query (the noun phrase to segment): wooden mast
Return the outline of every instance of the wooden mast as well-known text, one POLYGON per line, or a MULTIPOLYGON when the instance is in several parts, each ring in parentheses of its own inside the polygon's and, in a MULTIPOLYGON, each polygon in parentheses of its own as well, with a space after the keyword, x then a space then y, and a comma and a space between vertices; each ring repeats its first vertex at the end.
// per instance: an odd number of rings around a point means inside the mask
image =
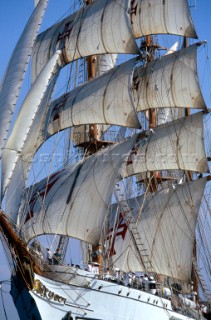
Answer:
MULTIPOLYGON (((152 37, 149 35, 145 37, 145 43, 144 43, 147 53, 148 53, 147 58, 147 62, 149 62, 153 61, 154 57, 153 48, 158 47, 153 45, 152 41, 152 37)), ((156 179, 156 173, 151 172, 150 175, 150 181, 148 180, 150 184, 150 186, 149 190, 152 192, 156 192, 157 190, 157 186, 156 182, 161 182, 162 178, 158 172, 158 179, 156 179)), ((148 112, 148 118, 149 128, 151 128, 152 129, 156 127, 156 119, 157 115, 155 109, 150 109, 148 112)), ((191 276, 193 280, 193 291, 198 292, 198 284, 196 272, 195 271, 193 266, 192 268, 192 272, 191 276)), ((184 37, 183 47, 185 48, 189 45, 187 37, 184 37)), ((196 239, 194 242, 193 255, 194 259, 196 259, 196 239)), ((190 108, 186 108, 184 112, 184 116, 188 116, 192 113, 190 113, 190 108)), ((187 178, 192 181, 192 174, 189 170, 187 173, 186 171, 187 178)), ((162 275, 157 275, 161 276, 162 279, 162 275)))
MULTIPOLYGON (((192 268, 191 277, 193 281, 193 290, 194 292, 198 292, 198 284, 197 275, 193 264, 192 268)), ((197 259, 196 242, 196 239, 194 240, 193 251, 193 257, 196 261, 197 259)), ((189 44, 188 42, 188 38, 186 37, 184 37, 184 41, 183 44, 184 48, 187 48, 189 44)), ((189 171, 187 171, 186 175, 189 180, 192 180, 192 173, 189 171)), ((185 116, 189 116, 190 114, 190 108, 186 108, 185 111, 185 116)))
MULTIPOLYGON (((95 64, 96 60, 96 56, 94 55, 87 57, 87 63, 88 77, 88 81, 90 81, 96 77, 96 68, 95 64)), ((98 129, 96 124, 93 124, 89 125, 89 135, 90 141, 93 145, 93 153, 97 152, 98 131, 98 129)), ((93 1, 89 0, 87 4, 91 3, 93 1)))
POLYGON ((5 214, 0 209, 0 230, 2 233, 5 239, 8 244, 8 248, 9 248, 13 259, 16 261, 18 269, 19 270, 28 289, 33 289, 34 275, 33 273, 35 272, 40 275, 43 274, 43 273, 41 269, 36 263, 34 256, 31 255, 27 247, 27 245, 18 235, 15 231, 5 214))
MULTIPOLYGON (((98 129, 97 124, 93 124, 89 125, 89 133, 90 143, 89 147, 91 153, 96 153, 101 146, 101 144, 98 138, 98 129)), ((92 247, 92 261, 97 264, 98 264, 99 268, 99 271, 102 271, 103 262, 102 255, 102 246, 100 243, 92 247)), ((92 55, 86 58, 87 64, 88 77, 88 81, 90 81, 96 77, 96 62, 97 58, 96 55, 92 55)), ((86 0, 86 4, 88 5, 92 3, 94 1, 92 0, 86 0)))
MULTIPOLYGON (((145 37, 146 45, 146 50, 148 54, 147 57, 147 62, 149 62, 153 61, 154 57, 154 52, 153 50, 155 47, 152 42, 152 37, 149 35, 145 37)), ((156 110, 154 109, 150 109, 148 112, 148 116, 149 128, 152 129, 156 127, 156 110)), ((155 192, 157 191, 156 176, 156 172, 150 172, 150 178, 149 182, 150 186, 149 189, 151 192, 155 192)))

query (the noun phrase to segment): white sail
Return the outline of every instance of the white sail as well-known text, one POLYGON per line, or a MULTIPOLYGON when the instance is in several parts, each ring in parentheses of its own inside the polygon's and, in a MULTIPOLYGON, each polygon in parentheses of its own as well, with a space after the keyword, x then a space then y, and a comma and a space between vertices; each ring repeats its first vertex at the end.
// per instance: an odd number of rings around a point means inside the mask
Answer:
POLYGON ((136 59, 132 59, 126 63, 116 67, 102 76, 90 81, 84 85, 77 88, 68 95, 63 96, 53 102, 53 104, 50 109, 51 114, 50 123, 48 127, 48 134, 51 135, 65 128, 77 125, 86 124, 104 124, 119 125, 138 128, 140 127, 131 92, 132 90, 132 80, 133 68, 136 62, 136 59))
POLYGON ((18 212, 17 208, 19 208, 21 200, 25 186, 27 180, 30 167, 33 162, 34 156, 37 151, 44 140, 43 130, 44 124, 46 120, 46 116, 49 105, 49 101, 55 85, 57 77, 57 74, 55 74, 45 93, 40 106, 36 114, 32 124, 29 132, 24 142, 23 147, 20 153, 19 152, 19 157, 12 175, 8 185, 8 188, 6 196, 6 212, 15 223, 17 222, 18 212), (13 187, 16 186, 16 188, 13 187))
POLYGON ((63 64, 66 64, 81 57, 83 57, 95 54, 118 53, 133 53, 137 54, 139 50, 132 33, 130 19, 128 12, 128 0, 120 0, 116 1, 110 0, 95 0, 92 4, 85 7, 74 14, 68 17, 61 22, 44 32, 38 37, 33 56, 33 79, 35 79, 50 57, 58 47, 63 48, 63 64), (121 24, 118 23, 121 18, 121 24))
MULTIPOLYGON (((52 110, 48 128, 48 134, 52 135, 57 132, 66 128, 76 125, 97 123, 126 126, 136 128, 140 127, 135 111, 141 111, 153 108, 194 108, 205 109, 206 107, 199 85, 197 76, 196 57, 197 47, 195 45, 150 63, 145 67, 141 66, 136 68, 133 76, 134 82, 131 81, 131 77, 136 60, 130 60, 101 76, 89 82, 67 94, 62 96, 53 102, 50 110, 52 110), (182 84, 186 79, 188 84, 185 88, 182 84), (133 94, 131 93, 133 87, 133 94)), ((168 112, 178 114, 178 110, 168 112)))
POLYGON ((36 7, 40 0, 34 0, 34 6, 36 7))
POLYGON ((46 91, 50 81, 57 69, 61 51, 58 50, 54 55, 40 74, 36 81, 33 85, 23 103, 20 111, 18 115, 12 131, 9 137, 5 146, 4 151, 2 155, 2 185, 1 192, 4 194, 6 188, 12 175, 15 165, 19 157, 25 141, 30 130, 33 120, 46 91))
MULTIPOLYGON (((103 55, 96 55, 94 58, 95 64, 94 62, 95 70, 95 76, 97 77, 103 74, 114 67, 116 63, 117 58, 118 54, 105 54, 103 55)), ((71 131, 71 135, 73 143, 76 145, 89 141, 90 139, 89 134, 88 136, 89 130, 89 125, 83 125, 81 126, 73 127, 71 131)), ((100 139, 102 139, 102 135, 107 131, 110 126, 111 125, 105 125, 97 124, 97 130, 99 138, 100 139)))
POLYGON ((48 0, 41 0, 36 7, 29 20, 14 50, 9 62, 8 66, 1 84, 0 97, 0 153, 2 153, 2 149, 4 146, 8 132, 19 94, 30 55, 31 55, 36 36, 42 20, 48 0))
MULTIPOLYGON (((138 220, 137 227, 144 250, 141 254, 147 255, 153 267, 151 271, 188 282, 191 278, 193 245, 195 238, 195 229, 200 205, 207 179, 204 178, 186 183, 173 189, 165 189, 149 195, 145 197, 144 196, 128 201, 129 206, 138 220), (143 209, 140 211, 141 206, 143 201, 143 209)), ((127 272, 131 271, 135 272, 140 271, 146 271, 140 261, 139 255, 133 242, 129 231, 123 219, 118 221, 117 232, 112 259, 115 266, 127 272)), ((116 212, 116 205, 113 208, 113 216, 116 212)), ((111 216, 111 221, 115 218, 111 216)))
MULTIPOLYGON (((36 199, 36 208, 33 212, 33 217, 41 215, 39 219, 35 219, 36 223, 31 226, 32 219, 30 219, 29 229, 26 230, 32 237, 36 234, 49 233, 57 233, 72 236, 93 243, 90 238, 86 240, 81 237, 76 231, 74 222, 75 216, 79 219, 78 212, 86 211, 89 215, 89 220, 96 211, 106 212, 109 199, 109 196, 105 202, 103 195, 108 196, 107 192, 101 190, 110 190, 110 196, 113 189, 114 178, 116 178, 120 172, 122 177, 143 172, 159 170, 178 169, 190 170, 204 172, 208 171, 202 136, 203 130, 201 129, 203 120, 202 113, 199 113, 161 126, 156 129, 154 133, 144 139, 143 134, 136 134, 130 139, 101 153, 87 159, 82 166, 77 167, 75 171, 71 171, 67 176, 71 176, 71 181, 62 177, 52 190, 53 193, 47 192, 49 194, 43 204, 40 198, 36 199), (62 226, 64 220, 59 215, 64 213, 74 226, 74 234, 67 233, 67 220, 65 223, 65 228, 58 229, 58 221, 62 220, 62 226), (67 197, 66 190, 71 190, 71 185, 75 187, 70 193, 76 192, 79 203, 72 196, 71 209, 66 201, 67 197), (86 199, 86 206, 83 208, 81 199, 86 199), (45 218, 47 219, 45 225, 39 222, 45 218), (51 229, 51 222, 47 222, 51 218, 54 223, 51 229), (107 180, 112 181, 108 188, 107 180), (53 210, 59 214, 53 215, 53 210), (52 207, 52 212, 47 210, 52 207), (113 178, 108 175, 113 174, 113 178), (122 165, 123 169, 119 170, 122 165), (98 165, 98 161, 102 163, 98 165), (68 215, 72 216, 69 219, 68 215), (100 178, 98 180, 98 173, 100 178), (93 190, 89 188, 92 186, 93 190)), ((32 200, 39 192, 40 186, 37 187, 31 197, 32 200)), ((45 187, 49 191, 45 181, 40 184, 45 187)), ((96 216, 92 221, 95 227, 96 216)), ((85 217, 85 213, 81 213, 80 217, 85 217)), ((28 201, 34 205, 34 200, 28 201)), ((100 220, 101 226, 103 220, 100 220)), ((26 198, 24 203, 27 203, 26 198)), ((30 207, 29 211, 33 210, 30 207)), ((88 229, 90 230, 91 224, 88 229)))
MULTIPOLYGON (((123 177, 141 173, 145 173, 149 171, 166 170, 188 170, 196 172, 208 172, 208 166, 205 153, 203 140, 203 113, 198 113, 185 118, 181 118, 170 123, 159 126, 154 129, 154 133, 148 130, 146 134, 136 134, 136 141, 132 147, 129 156, 125 156, 120 171, 120 175, 123 177)), ((31 137, 21 154, 21 159, 29 163, 22 166, 29 167, 34 155, 36 148, 43 140, 38 140, 38 137, 31 132, 30 137, 31 137)), ((10 198, 12 194, 12 188, 8 200, 10 204, 8 208, 11 215, 14 210, 16 215, 17 213, 16 206, 13 204, 19 205, 19 198, 10 198)), ((119 155, 114 148, 112 152, 114 157, 118 159, 119 155)), ((18 183, 18 179, 14 178, 14 182, 18 183)), ((17 171, 15 177, 20 177, 17 171)), ((21 170, 21 166, 15 170, 21 170)))
POLYGON ((64 20, 46 31, 39 36, 34 53, 33 78, 35 78, 57 48, 62 46, 63 50, 64 64, 68 63, 81 57, 88 56, 95 54, 114 53, 138 53, 139 51, 134 39, 145 35, 161 33, 169 33, 192 37, 196 36, 189 13, 186 0, 179 0, 177 5, 177 0, 166 0, 164 5, 162 0, 156 0, 156 3, 143 0, 131 1, 132 8, 128 8, 128 0, 120 0, 116 1, 112 0, 97 0, 90 5, 64 20), (176 20, 171 24, 172 11, 176 16, 176 20), (132 26, 133 26, 134 37, 132 33, 132 26))
POLYGON ((23 200, 22 216, 21 221, 21 230, 26 233, 27 237, 32 238, 40 234, 59 234, 77 238, 93 244, 97 244, 99 240, 104 219, 107 212, 114 185, 119 172, 119 168, 125 156, 131 149, 136 137, 136 135, 123 143, 88 158, 83 162, 75 166, 71 166, 64 170, 53 175, 49 178, 43 180, 34 187, 26 191, 26 196, 23 200), (118 154, 118 158, 114 155, 118 154))
POLYGON ((145 35, 158 34, 172 34, 190 37, 195 38, 197 37, 192 21, 191 17, 189 13, 188 2, 185 0, 136 0, 132 1, 131 17, 134 34, 140 37, 145 35), (171 17, 174 16, 174 18, 171 17))
MULTIPOLYGON (((9 182, 7 194, 6 205, 6 211, 13 221, 17 221, 17 207, 19 207, 21 198, 29 170, 35 154, 39 148, 46 139, 47 132, 45 132, 46 124, 45 126, 47 109, 53 106, 47 106, 55 83, 55 79, 48 87, 43 100, 42 101, 38 111, 36 114, 29 132, 25 141, 22 149, 19 155, 19 159, 9 182), (14 191, 14 185, 18 187, 14 191)), ((97 69, 99 73, 101 73, 109 68, 113 67, 116 60, 116 55, 106 55, 102 57, 100 55, 97 64, 98 68, 97 69)), ((83 129, 83 135, 84 133, 84 127, 83 129)))
POLYGON ((201 108, 202 109, 207 107, 202 96, 197 75, 197 44, 171 54, 166 55, 155 61, 148 63, 144 68, 140 67, 134 72, 135 82, 136 84, 134 92, 135 105, 137 105, 137 111, 140 111, 163 107, 201 108))
POLYGON ((103 74, 114 67, 116 63, 118 55, 116 54, 105 54, 103 55, 96 55, 95 68, 96 72, 96 76, 99 76, 103 74))
POLYGON ((148 131, 144 139, 139 140, 139 141, 131 152, 127 162, 125 163, 121 172, 122 177, 125 177, 136 174, 149 171, 172 170, 179 170, 177 169, 199 172, 208 172, 208 167, 204 144, 203 119, 203 113, 200 112, 187 117, 180 118, 172 122, 167 123, 148 131))

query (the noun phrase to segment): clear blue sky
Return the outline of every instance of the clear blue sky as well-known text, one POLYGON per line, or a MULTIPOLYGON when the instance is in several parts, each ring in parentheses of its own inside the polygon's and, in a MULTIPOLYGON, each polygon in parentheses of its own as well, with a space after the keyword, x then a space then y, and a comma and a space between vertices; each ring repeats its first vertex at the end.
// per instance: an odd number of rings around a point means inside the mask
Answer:
MULTIPOLYGON (((1 32, 0 51, 0 80, 4 72, 13 49, 33 9, 34 4, 34 0, 7 0, 9 1, 0 0, 0 28, 1 32)), ((199 39, 208 41, 207 50, 200 50, 199 61, 198 59, 200 73, 200 77, 202 81, 202 90, 206 100, 207 106, 211 109, 211 98, 210 94, 211 90, 210 63, 207 58, 211 56, 210 52, 211 48, 211 27, 210 23, 211 11, 211 0, 196 0, 196 8, 191 10, 199 39)), ((48 12, 45 18, 48 18, 48 23, 45 23, 43 27, 44 29, 52 24, 54 20, 57 20, 62 17, 64 13, 66 13, 72 2, 69 0, 50 0, 49 3, 48 12)), ((17 320, 19 319, 15 310, 11 303, 9 292, 9 286, 3 283, 4 296, 7 319, 17 320)), ((0 247, 0 253, 1 257, 0 262, 0 281, 5 280, 9 280, 10 276, 8 266, 2 250, 0 247)), ((6 319, 2 305, 1 296, 0 297, 0 319, 2 320, 6 319)), ((192 4, 195 2, 191 0, 192 4)))

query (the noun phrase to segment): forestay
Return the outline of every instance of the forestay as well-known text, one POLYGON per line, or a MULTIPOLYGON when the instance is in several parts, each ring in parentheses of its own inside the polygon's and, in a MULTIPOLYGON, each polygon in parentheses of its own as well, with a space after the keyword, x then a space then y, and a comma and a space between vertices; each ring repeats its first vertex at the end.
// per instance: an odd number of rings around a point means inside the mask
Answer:
POLYGON ((127 161, 124 165, 121 171, 122 177, 125 177, 143 172, 151 171, 170 170, 176 170, 178 169, 204 173, 208 171, 208 165, 206 157, 204 142, 203 117, 203 111, 190 116, 177 119, 177 120, 158 126, 152 130, 148 130, 144 139, 140 139, 134 147, 127 161))
POLYGON ((12 175, 16 163, 20 155, 29 131, 36 113, 41 103, 50 81, 53 75, 56 71, 58 66, 58 61, 60 58, 60 53, 59 49, 50 60, 43 70, 30 90, 23 103, 11 133, 6 143, 4 151, 2 155, 2 185, 1 192, 4 194, 6 188, 12 175))
POLYGON ((75 166, 71 166, 64 170, 53 175, 27 190, 21 210, 21 229, 29 239, 41 234, 59 234, 77 238, 92 244, 97 244, 100 238, 101 231, 112 193, 114 184, 119 172, 119 168, 128 152, 130 151, 137 137, 135 136, 118 145, 90 157, 75 166))
MULTIPOLYGON (((207 179, 203 178, 183 184, 179 185, 174 189, 165 189, 155 193, 129 200, 128 201, 129 206, 137 219, 137 227, 144 250, 144 255, 148 254, 149 261, 151 261, 153 271, 157 273, 185 281, 189 283, 191 279, 193 245, 195 238, 195 229, 200 205, 207 179)), ((117 222, 117 235, 113 237, 114 247, 112 259, 115 266, 126 272, 131 271, 146 271, 140 261, 138 252, 125 222, 120 213, 119 219, 117 222)), ((115 204, 111 209, 110 226, 112 230, 117 208, 115 204)))
POLYGON ((29 58, 32 53, 32 51, 36 36, 42 20, 48 1, 46 0, 40 0, 38 5, 37 5, 20 37, 11 57, 3 79, 0 90, 0 155, 2 152, 2 148, 4 147, 13 114, 15 109, 21 86, 23 81, 29 58))
POLYGON ((58 47, 63 48, 63 54, 64 64, 68 63, 81 57, 89 56, 94 54, 115 53, 130 53, 137 54, 139 51, 134 39, 147 35, 152 34, 161 34, 168 33, 191 37, 196 37, 196 35, 190 16, 186 0, 166 0, 165 2, 160 0, 153 1, 139 0, 131 2, 132 8, 127 0, 97 0, 93 3, 55 25, 40 35, 37 42, 33 58, 33 78, 35 79, 43 67, 58 47), (172 12, 174 12, 176 19, 172 20, 172 12))

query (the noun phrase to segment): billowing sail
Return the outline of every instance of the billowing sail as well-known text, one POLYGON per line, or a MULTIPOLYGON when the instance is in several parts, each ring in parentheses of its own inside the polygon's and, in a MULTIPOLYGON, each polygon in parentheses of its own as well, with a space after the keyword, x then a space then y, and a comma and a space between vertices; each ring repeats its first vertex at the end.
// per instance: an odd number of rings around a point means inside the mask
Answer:
POLYGON ((138 53, 138 48, 134 39, 145 35, 163 33, 177 34, 183 36, 195 37, 196 35, 190 16, 186 0, 167 0, 164 2, 160 0, 152 1, 139 0, 131 2, 131 6, 129 9, 127 0, 120 0, 116 1, 112 0, 97 0, 90 5, 84 8, 75 14, 67 18, 60 23, 47 30, 39 36, 34 53, 33 77, 36 78, 40 71, 58 47, 63 47, 63 52, 64 64, 68 63, 81 57, 88 56, 95 54, 114 53, 138 53), (172 12, 174 12, 176 19, 171 20, 172 12))
MULTIPOLYGON (((106 54, 102 55, 98 55, 94 56, 95 64, 94 62, 95 70, 94 68, 95 76, 97 77, 103 74, 114 67, 116 63, 117 58, 118 54, 106 54)), ((89 125, 79 125, 81 126, 73 127, 71 133, 73 143, 76 145, 82 144, 90 140, 89 133, 89 125)), ((105 125, 97 124, 97 130, 99 138, 100 139, 102 139, 103 134, 107 131, 110 126, 111 125, 105 125)))
POLYGON ((15 168, 8 185, 6 200, 6 212, 15 223, 17 222, 18 212, 17 208, 19 208, 21 199, 25 186, 28 176, 29 170, 33 161, 35 153, 43 142, 44 136, 42 132, 44 126, 47 110, 49 106, 49 101, 55 85, 58 73, 55 75, 48 86, 38 110, 36 114, 29 132, 24 143, 23 147, 19 155, 19 158, 15 166, 15 168), (16 188, 13 187, 16 186, 16 188))
POLYGON ((197 37, 190 14, 189 13, 188 2, 185 0, 135 0, 131 2, 131 19, 134 33, 136 37, 140 37, 145 35, 158 34, 172 34, 190 37, 195 38, 197 37), (172 19, 172 15, 175 17, 172 19))
MULTIPOLYGON (((127 177, 131 175, 148 172, 149 171, 172 170, 188 170, 196 172, 208 172, 208 166, 204 147, 203 128, 203 113, 200 112, 191 116, 179 119, 169 123, 159 126, 152 131, 150 130, 145 133, 135 135, 135 142, 131 148, 129 156, 125 156, 124 160, 121 164, 121 168, 119 174, 123 177, 127 177)), ((33 142, 30 146, 28 142, 28 146, 25 150, 29 150, 29 154, 33 156, 33 142)), ((113 155, 111 156, 117 160, 120 155, 114 148, 112 151, 113 155)), ((106 160, 106 150, 104 156, 106 160)), ((110 153, 109 148, 108 150, 108 156, 110 153)), ((29 161, 31 162, 32 158, 30 157, 29 161)), ((14 198, 12 202, 14 204, 14 198)))
POLYGON ((23 207, 21 211, 21 229, 31 238, 41 234, 59 234, 77 238, 93 244, 97 244, 100 238, 101 231, 105 216, 107 212, 114 185, 119 172, 119 168, 125 156, 130 151, 135 141, 136 135, 123 143, 88 158, 85 161, 73 166, 68 167, 64 170, 55 174, 48 178, 43 180, 26 192, 26 196, 23 200, 23 207), (114 155, 118 154, 118 158, 114 155))
MULTIPOLYGON (((180 117, 184 116, 184 110, 181 108, 173 108, 175 109, 169 108, 159 108, 157 111, 157 125, 161 125, 161 124, 175 120, 179 118, 180 117)), ((167 52, 165 55, 167 55, 177 51, 179 48, 179 42, 177 41, 167 52)))
POLYGON ((23 225, 32 238, 35 234, 50 233, 57 233, 72 236, 94 244, 96 240, 91 238, 96 234, 99 236, 99 230, 96 226, 97 221, 103 216, 100 221, 101 228, 113 188, 115 179, 121 174, 122 177, 142 172, 171 169, 180 169, 204 172, 208 170, 204 149, 201 126, 203 118, 201 113, 194 115, 161 126, 156 129, 154 134, 148 135, 138 134, 122 143, 105 150, 102 153, 94 155, 73 170, 71 169, 63 174, 56 184, 52 183, 47 180, 41 182, 41 185, 36 186, 32 194, 27 191, 30 195, 28 201, 24 198, 24 203, 29 203, 29 208, 26 208, 27 212, 31 212, 31 220, 23 225), (83 231, 83 237, 76 228, 77 224, 82 231, 82 221, 78 224, 79 219, 85 219, 86 213, 88 216, 86 223, 87 232, 83 231), (43 194, 48 193, 43 203, 38 194, 43 194), (78 221, 74 225, 74 219, 78 221), (92 232, 91 229, 91 223, 93 223, 92 232), (75 226, 73 231, 71 225, 75 226), (83 205, 85 200, 86 205, 83 205))
POLYGON ((134 72, 135 82, 134 99, 135 97, 135 105, 137 105, 137 111, 141 111, 155 108, 166 107, 200 108, 202 109, 206 108, 204 100, 202 96, 197 75, 197 45, 193 45, 182 50, 164 56, 159 59, 149 63, 144 68, 140 67, 134 72))
MULTIPOLYGON (((192 259, 193 245, 195 238, 195 229, 200 205, 207 179, 203 178, 183 184, 179 185, 174 189, 165 189, 155 193, 129 200, 128 201, 129 206, 137 219, 137 228, 140 235, 142 246, 142 250, 139 254, 147 255, 152 267, 151 271, 188 282, 191 280, 192 259)), ((131 271, 146 271, 140 261, 138 252, 125 222, 120 213, 119 219, 116 226, 117 230, 116 235, 113 239, 111 257, 115 266, 126 272, 131 271)), ((114 220, 114 216, 118 208, 114 205, 111 211, 110 223, 114 220)))
POLYGON ((2 155, 2 185, 1 192, 4 193, 14 169, 16 163, 19 157, 24 144, 36 113, 43 98, 46 90, 52 77, 56 71, 58 66, 58 62, 60 58, 60 53, 59 49, 50 60, 43 70, 40 74, 36 81, 29 92, 23 103, 20 111, 18 115, 12 131, 9 137, 5 146, 4 151, 2 155))
POLYGON ((197 76, 196 57, 197 47, 194 45, 175 53, 167 56, 143 66, 136 67, 134 72, 133 81, 130 79, 137 59, 132 59, 121 65, 116 67, 105 74, 62 96, 53 102, 50 109, 51 115, 49 120, 48 135, 52 135, 57 132, 64 129, 75 125, 99 123, 139 128, 140 125, 137 119, 136 112, 142 111, 154 108, 194 108, 205 109, 206 105, 202 96, 197 76), (183 87, 184 79, 190 85, 183 87))
POLYGON ((50 110, 51 114, 50 123, 48 127, 48 134, 51 135, 61 130, 75 125, 88 124, 102 124, 121 125, 131 127, 140 128, 140 127, 132 96, 132 79, 133 69, 137 59, 133 59, 125 63, 116 67, 102 76, 90 81, 84 85, 77 88, 69 94, 65 95, 54 101, 50 110))
POLYGON ((146 134, 144 139, 140 139, 134 147, 127 161, 124 165, 121 171, 122 177, 125 177, 143 172, 151 171, 170 170, 175 170, 179 169, 197 172, 209 172, 206 156, 204 144, 203 119, 203 113, 199 112, 190 116, 177 119, 177 120, 156 127, 156 128, 149 130, 146 134))
POLYGON ((31 55, 36 36, 41 23, 48 0, 40 0, 29 20, 14 50, 10 60, 8 66, 1 84, 0 95, 0 154, 5 143, 11 121, 12 116, 15 108, 26 69, 30 55, 31 55))
POLYGON ((83 57, 95 54, 118 53, 139 53, 138 47, 132 34, 130 18, 128 12, 128 0, 120 0, 116 1, 110 0, 95 0, 92 4, 85 7, 80 10, 46 31, 40 34, 38 38, 33 57, 33 78, 35 78, 57 48, 63 48, 63 64, 66 64, 81 57, 83 57), (119 20, 121 20, 121 24, 119 24, 119 20))

